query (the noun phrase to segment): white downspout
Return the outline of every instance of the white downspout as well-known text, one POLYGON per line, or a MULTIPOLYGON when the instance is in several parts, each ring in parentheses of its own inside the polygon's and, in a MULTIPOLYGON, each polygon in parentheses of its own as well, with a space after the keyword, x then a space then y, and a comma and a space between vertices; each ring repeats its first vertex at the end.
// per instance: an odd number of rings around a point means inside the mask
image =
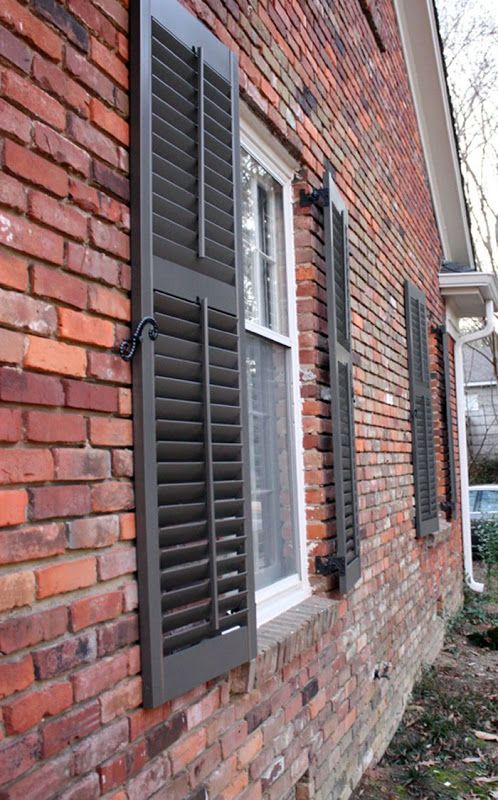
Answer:
POLYGON ((485 585, 474 580, 473 569, 469 498, 468 463, 466 421, 466 408, 464 384, 463 353, 464 345, 481 339, 493 333, 495 324, 494 313, 494 304, 492 300, 487 300, 486 304, 485 325, 477 331, 458 336, 455 342, 455 368, 457 411, 458 437, 461 483, 461 506, 464 565, 466 580, 469 587, 476 592, 483 592, 485 585))

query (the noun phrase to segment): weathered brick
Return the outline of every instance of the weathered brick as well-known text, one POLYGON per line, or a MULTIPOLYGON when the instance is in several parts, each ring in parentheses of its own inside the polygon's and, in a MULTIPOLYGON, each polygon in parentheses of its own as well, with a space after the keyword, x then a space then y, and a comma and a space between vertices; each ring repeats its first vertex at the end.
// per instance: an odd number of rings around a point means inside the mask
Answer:
POLYGON ((119 481, 108 481, 92 487, 92 511, 99 513, 127 510, 134 506, 134 497, 133 488, 130 483, 119 481))
POLYGON ((99 790, 99 780, 96 773, 92 773, 78 780, 61 794, 58 800, 87 800, 98 796, 99 790))
POLYGON ((46 716, 55 716, 70 707, 73 701, 73 692, 70 682, 63 682, 51 685, 37 692, 31 692, 9 702, 3 706, 3 715, 6 731, 10 736, 25 732, 38 723, 46 716))
POLYGON ((43 187, 60 197, 66 197, 69 184, 67 175, 63 169, 51 163, 45 159, 7 139, 4 148, 4 164, 8 170, 32 183, 43 187))
POLYGON ((11 662, 3 662, 0 666, 0 698, 7 697, 28 687, 34 682, 34 674, 33 661, 31 655, 27 655, 22 658, 11 662))
POLYGON ((111 21, 104 16, 95 5, 87 0, 69 0, 69 7, 78 18, 82 20, 86 27, 102 38, 112 47, 115 45, 116 37, 116 31, 114 26, 111 21))
POLYGON ((65 536, 63 524, 52 523, 47 525, 27 527, 14 531, 0 531, 0 564, 14 563, 49 557, 63 553, 65 549, 65 536))
POLYGON ((85 441, 86 437, 86 421, 84 417, 78 414, 73 413, 69 414, 30 411, 25 414, 26 434, 27 441, 58 443, 62 442, 67 443, 81 443, 85 441))
POLYGON ((89 308, 98 313, 120 320, 129 321, 131 312, 129 299, 121 292, 96 285, 91 285, 89 288, 88 298, 89 308))
POLYGON ((69 46, 66 46, 65 53, 64 66, 69 73, 86 87, 108 102, 113 103, 114 89, 112 82, 98 69, 91 64, 87 57, 69 46))
POLYGON ((112 454, 112 474, 116 477, 133 477, 133 451, 129 450, 114 450, 112 454))
POLYGON ((19 372, 13 369, 5 368, 0 368, 0 399, 4 401, 37 405, 58 406, 64 404, 64 396, 61 382, 58 378, 24 372, 19 372))
POLYGON ((120 539, 125 541, 135 539, 136 537, 136 521, 134 513, 129 513, 125 514, 121 514, 119 519, 120 527, 120 539))
POLYGON ((114 342, 114 327, 112 322, 65 308, 58 309, 59 321, 59 330, 62 338, 108 348, 112 347, 114 342))
POLYGON ((21 437, 21 429, 22 419, 20 411, 7 408, 0 408, 0 441, 5 442, 17 442, 21 437))
POLYGON ((2 98, 0 98, 0 130, 14 136, 22 142, 27 143, 30 141, 32 124, 30 117, 26 115, 10 104, 2 98))
POLYGON ((169 765, 166 756, 162 756, 157 758, 143 769, 139 775, 128 783, 127 792, 129 800, 148 800, 153 794, 161 789, 169 776, 169 765))
POLYGON ((85 117, 89 117, 89 110, 90 98, 88 92, 68 76, 60 67, 43 58, 36 54, 33 60, 33 75, 36 81, 45 89, 51 92, 76 111, 85 117))
POLYGON ((89 36, 83 25, 78 22, 73 15, 69 13, 66 9, 54 0, 34 0, 33 6, 39 15, 45 18, 66 35, 68 39, 85 52, 89 49, 89 36))
POLYGON ((102 626, 97 632, 98 654, 100 656, 108 655, 125 646, 137 641, 138 637, 138 620, 136 616, 123 617, 117 620, 102 626))
POLYGON ((32 190, 29 194, 29 212, 36 220, 56 229, 74 238, 81 240, 86 238, 88 221, 86 215, 79 210, 67 204, 63 204, 56 200, 38 191, 32 190))
POLYGON ((113 544, 118 540, 120 531, 119 518, 115 515, 106 515, 108 516, 89 517, 71 522, 68 526, 68 546, 73 549, 79 549, 107 547, 113 544))
POLYGON ((127 681, 104 693, 100 697, 102 723, 109 721, 131 709, 136 708, 142 701, 142 679, 139 677, 133 677, 127 681))
POLYGON ((96 645, 95 634, 91 632, 80 636, 65 640, 58 644, 54 644, 42 649, 36 650, 33 654, 33 660, 35 668, 35 675, 38 680, 43 680, 57 676, 84 664, 94 661, 96 657, 96 645))
MULTIPOLYGON (((26 290, 28 283, 28 265, 26 260, 17 257, 7 252, 0 252, 0 285, 10 288, 18 290, 22 292, 26 290)), ((0 121, 2 118, 2 106, 0 101, 0 121)))
POLYGON ((68 118, 68 134, 83 148, 93 153, 98 157, 116 167, 119 165, 119 160, 116 145, 105 135, 95 128, 87 121, 70 112, 68 118))
POLYGON ((68 752, 59 758, 53 760, 36 769, 9 786, 8 793, 8 800, 47 800, 47 797, 56 796, 67 783, 70 775, 70 765, 71 757, 68 752))
POLYGON ((130 196, 130 190, 128 178, 109 167, 105 164, 94 160, 92 163, 92 173, 94 181, 102 186, 107 190, 111 192, 124 201, 128 201, 130 196))
POLYGON ((185 712, 181 712, 172 716, 146 735, 147 751, 150 760, 160 753, 171 747, 187 730, 187 721, 185 712))
POLYGON ((55 332, 57 323, 57 316, 53 306, 43 301, 32 298, 27 295, 0 289, 0 323, 26 329, 39 334, 50 334, 55 332))
POLYGON ((95 701, 85 706, 80 706, 58 718, 45 724, 42 729, 42 752, 44 758, 49 758, 67 746, 87 736, 100 727, 99 703, 95 701))
POLYGON ((25 338, 23 334, 3 328, 0 328, 0 361, 6 364, 17 365, 21 364, 24 356, 25 342, 25 338))
POLYGON ((27 207, 27 197, 24 185, 22 182, 4 172, 2 176, 2 181, 0 185, 0 204, 5 205, 21 212, 25 212, 27 207))
POLYGON ((40 757, 40 748, 39 739, 36 734, 30 734, 24 738, 10 743, 0 749, 0 774, 5 784, 13 780, 32 768, 40 757))
POLYGON ((26 616, 10 618, 0 623, 0 651, 6 654, 11 653, 26 647, 30 647, 44 641, 48 641, 56 638, 61 635, 67 630, 68 612, 65 607, 61 606, 26 616))
POLYGON ((87 355, 83 348, 49 339, 39 337, 29 336, 24 362, 26 367, 66 375, 83 377, 86 373, 87 355))
POLYGON ((78 702, 88 699, 109 689, 127 676, 127 657, 126 653, 120 653, 109 659, 96 661, 96 663, 77 671, 72 677, 75 701, 78 702))
POLYGON ((28 495, 26 491, 21 489, 17 490, 0 491, 0 527, 6 527, 21 524, 26 520, 28 501, 28 495))
POLYGON ((55 464, 56 479, 65 480, 82 480, 91 481, 105 478, 110 476, 110 456, 109 452, 102 450, 95 450, 87 448, 70 448, 54 449, 53 453, 55 464))
POLYGON ((128 260, 130 255, 129 237, 115 227, 102 222, 98 219, 92 218, 89 225, 90 231, 90 239, 93 245, 121 259, 128 260))
POLYGON ((32 289, 35 294, 59 300, 69 305, 82 309, 86 307, 87 303, 87 296, 88 288, 85 282, 60 270, 56 270, 39 265, 35 265, 31 270, 32 289))
POLYGON ((5 27, 0 30, 0 50, 4 59, 17 67, 26 74, 29 74, 33 58, 33 52, 23 41, 15 36, 5 27))
POLYGON ((64 250, 62 237, 35 224, 24 218, 12 216, 3 209, 0 213, 0 244, 6 245, 20 251, 55 264, 62 264, 64 250))
POLYGON ((114 418, 94 417, 90 419, 89 439, 93 445, 120 447, 124 447, 132 445, 133 441, 132 421, 128 420, 114 418))
POLYGON ((112 354, 96 352, 89 352, 88 357, 88 372, 89 376, 102 380, 119 383, 131 383, 131 375, 130 364, 122 360, 119 356, 112 354))
POLYGON ((87 178, 90 171, 91 158, 86 151, 47 126, 41 123, 36 122, 34 125, 34 141, 37 148, 43 153, 48 155, 59 164, 72 168, 87 178))
POLYGON ((89 487, 81 485, 65 485, 63 486, 54 486, 40 487, 30 490, 31 518, 36 519, 47 519, 53 517, 60 517, 81 516, 90 512, 91 506, 91 496, 89 487))
POLYGON ((72 408, 88 409, 94 411, 115 412, 117 409, 118 400, 116 388, 97 384, 86 383, 81 381, 71 380, 63 380, 62 384, 64 388, 65 396, 65 405, 72 408))
POLYGON ((81 559, 55 564, 36 570, 37 584, 38 584, 37 595, 38 598, 43 598, 63 593, 90 586, 96 582, 96 567, 95 558, 91 558, 81 559))
POLYGON ((136 551, 134 547, 121 547, 102 554, 97 557, 98 561, 98 570, 100 580, 109 580, 115 577, 132 572, 136 571, 136 551))
POLYGON ((109 284, 114 285, 118 284, 119 272, 119 264, 107 255, 89 249, 75 243, 69 242, 67 248, 67 268, 72 271, 79 273, 96 280, 101 280, 109 284))
POLYGON ((128 70, 121 60, 104 45, 92 36, 90 48, 90 56, 93 62, 95 63, 115 81, 119 83, 124 89, 128 89, 128 70))
POLYGON ((72 630, 77 631, 84 628, 119 616, 123 608, 123 596, 121 591, 116 591, 103 594, 90 596, 74 601, 71 605, 71 618, 72 630))
POLYGON ((113 723, 74 747, 74 764, 76 774, 83 774, 104 761, 117 752, 128 742, 128 723, 126 719, 122 719, 113 723))
POLYGON ((37 87, 31 82, 11 71, 3 73, 3 95, 28 111, 54 128, 60 130, 64 129, 66 122, 66 114, 62 105, 47 93, 37 87))
POLYGON ((199 753, 205 748, 207 739, 206 729, 202 728, 194 732, 183 738, 176 744, 170 748, 169 753, 172 765, 173 774, 176 774, 190 764, 199 753))
POLYGON ((18 34, 44 52, 51 58, 55 60, 60 60, 62 53, 62 43, 59 37, 47 26, 43 23, 26 8, 14 0, 3 0, 0 10, 0 19, 10 27, 14 29, 18 34))
POLYGON ((106 107, 101 101, 96 98, 92 98, 90 105, 90 118, 96 125, 119 141, 125 146, 129 146, 129 127, 128 123, 114 112, 106 107))
POLYGON ((4 449, 2 456, 2 461, 0 469, 0 483, 26 483, 48 481, 54 478, 54 468, 52 455, 49 450, 27 449, 13 448, 15 449, 4 449))

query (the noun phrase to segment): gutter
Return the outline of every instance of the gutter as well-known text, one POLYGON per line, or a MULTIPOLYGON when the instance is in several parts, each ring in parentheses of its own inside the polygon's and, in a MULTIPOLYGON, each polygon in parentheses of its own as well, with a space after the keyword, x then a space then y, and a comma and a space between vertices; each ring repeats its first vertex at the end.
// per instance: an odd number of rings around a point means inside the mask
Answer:
POLYGON ((456 388, 458 436, 460 467, 461 497, 462 531, 465 577, 468 586, 475 592, 482 593, 485 585, 474 580, 473 569, 469 497, 468 464, 468 459, 466 435, 465 391, 464 382, 463 353, 464 345, 484 338, 494 333, 495 328, 494 303, 492 299, 487 299, 485 306, 485 325, 477 331, 461 335, 456 338, 454 359, 455 363, 455 378, 456 388))

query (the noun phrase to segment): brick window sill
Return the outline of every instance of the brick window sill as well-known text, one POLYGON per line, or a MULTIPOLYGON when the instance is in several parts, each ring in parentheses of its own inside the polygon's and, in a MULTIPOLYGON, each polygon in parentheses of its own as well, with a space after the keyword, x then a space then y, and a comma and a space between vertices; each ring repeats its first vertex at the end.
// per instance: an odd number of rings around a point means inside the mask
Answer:
POLYGON ((441 544, 448 541, 451 535, 452 531, 452 523, 446 520, 439 519, 439 530, 434 533, 429 535, 426 540, 427 544, 427 547, 431 548, 436 547, 441 544))
POLYGON ((316 644, 319 640, 333 625, 337 615, 338 601, 316 596, 307 599, 260 627, 257 632, 257 655, 254 660, 235 669, 231 674, 231 691, 237 694, 246 693, 263 684, 274 674, 300 654, 316 644))

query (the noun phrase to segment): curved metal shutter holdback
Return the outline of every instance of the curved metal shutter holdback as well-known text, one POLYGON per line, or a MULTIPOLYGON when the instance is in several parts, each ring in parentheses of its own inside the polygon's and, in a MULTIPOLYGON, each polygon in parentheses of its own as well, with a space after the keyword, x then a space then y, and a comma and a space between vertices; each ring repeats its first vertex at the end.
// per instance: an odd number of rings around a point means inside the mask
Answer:
POLYGON ((144 328, 148 325, 152 326, 148 332, 149 338, 152 340, 157 340, 159 330, 157 324, 153 317, 149 316, 144 316, 137 326, 135 331, 131 338, 122 341, 119 347, 119 354, 122 359, 126 361, 131 361, 134 356, 142 335, 144 328))

